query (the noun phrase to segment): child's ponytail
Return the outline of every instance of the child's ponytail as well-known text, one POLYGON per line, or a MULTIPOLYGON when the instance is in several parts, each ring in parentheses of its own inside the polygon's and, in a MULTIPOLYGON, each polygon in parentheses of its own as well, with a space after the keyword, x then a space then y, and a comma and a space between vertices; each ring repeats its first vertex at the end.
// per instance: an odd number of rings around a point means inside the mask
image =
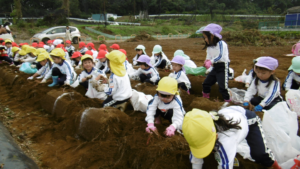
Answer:
POLYGON ((232 120, 234 119, 232 118, 228 120, 223 116, 225 115, 219 114, 216 112, 210 112, 208 113, 212 116, 217 132, 222 133, 231 129, 235 129, 238 130, 243 129, 239 126, 240 122, 241 121, 236 122, 232 120))
POLYGON ((49 64, 50 69, 52 67, 52 63, 50 59, 47 59, 47 60, 49 64))

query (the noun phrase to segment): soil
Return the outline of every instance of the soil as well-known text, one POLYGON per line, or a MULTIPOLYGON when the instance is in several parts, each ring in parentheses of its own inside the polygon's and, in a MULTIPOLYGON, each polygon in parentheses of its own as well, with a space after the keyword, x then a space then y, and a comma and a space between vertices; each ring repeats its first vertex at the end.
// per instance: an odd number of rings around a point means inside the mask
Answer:
MULTIPOLYGON (((45 84, 38 84, 39 80, 31 81, 26 80, 30 76, 4 64, 0 64, 0 79, 0 119, 9 130, 16 141, 27 155, 34 159, 41 168, 66 169, 85 168, 165 168, 191 168, 189 161, 189 147, 183 136, 177 133, 174 137, 166 138, 163 133, 169 122, 164 120, 162 124, 157 125, 160 136, 146 134, 145 130, 146 124, 145 119, 146 113, 134 112, 130 105, 124 113, 112 108, 101 109, 102 101, 95 99, 89 99, 84 96, 86 90, 81 86, 75 89, 58 87, 50 88, 45 84), (53 108, 56 98, 63 93, 69 93, 58 101, 55 108, 53 108), (96 108, 90 112, 86 111, 89 107, 96 108)), ((240 75, 244 69, 250 70, 252 66, 252 60, 260 56, 273 56, 279 60, 279 67, 276 71, 276 76, 283 82, 287 74, 287 70, 291 63, 292 57, 286 57, 282 55, 290 52, 290 46, 263 47, 247 46, 240 47, 229 46, 231 66, 235 71, 235 76, 240 75)), ((151 54, 153 46, 157 44, 161 45, 165 54, 171 59, 176 49, 182 49, 199 66, 203 65, 206 53, 203 49, 202 39, 182 39, 178 40, 167 40, 140 42, 127 42, 119 43, 121 48, 127 50, 128 58, 131 62, 135 54, 135 47, 139 44, 144 44, 147 54, 151 54)), ((219 109, 223 102, 222 98, 218 93, 218 86, 213 86, 210 100, 201 98, 203 77, 189 76, 192 84, 191 96, 181 90, 181 95, 185 110, 189 111, 193 108, 200 108, 208 111, 219 109)), ((135 87, 138 82, 132 81, 132 87, 147 94, 155 94, 155 86, 144 85, 135 87)), ((257 164, 243 159, 237 155, 241 168, 265 168, 257 164)), ((216 168, 217 164, 212 154, 205 159, 204 168, 216 168)), ((230 81, 228 86, 245 89, 241 83, 230 81)), ((160 77, 167 76, 170 72, 160 71, 160 77)), ((282 92, 283 97, 286 92, 282 92)))
POLYGON ((126 40, 126 42, 134 42, 149 41, 157 41, 157 39, 152 37, 151 35, 147 34, 140 34, 138 35, 133 38, 126 40))

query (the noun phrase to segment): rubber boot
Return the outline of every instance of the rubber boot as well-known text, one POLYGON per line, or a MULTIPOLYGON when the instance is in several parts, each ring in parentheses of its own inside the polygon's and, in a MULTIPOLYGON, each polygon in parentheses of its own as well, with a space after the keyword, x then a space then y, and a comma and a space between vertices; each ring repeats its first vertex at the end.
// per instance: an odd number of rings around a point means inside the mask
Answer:
POLYGON ((204 98, 205 98, 209 99, 210 97, 210 93, 206 93, 202 92, 204 98))
POLYGON ((57 85, 58 83, 58 76, 52 76, 53 83, 48 85, 48 87, 53 87, 57 85))
POLYGON ((277 161, 274 161, 273 165, 271 167, 274 169, 282 169, 279 165, 277 161))

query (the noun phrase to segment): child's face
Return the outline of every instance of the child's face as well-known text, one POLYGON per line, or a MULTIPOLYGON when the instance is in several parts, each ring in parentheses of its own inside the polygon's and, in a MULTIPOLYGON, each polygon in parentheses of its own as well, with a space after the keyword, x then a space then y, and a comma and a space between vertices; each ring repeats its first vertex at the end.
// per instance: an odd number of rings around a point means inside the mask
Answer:
POLYGON ((28 55, 32 57, 37 57, 32 53, 28 53, 28 55))
POLYGON ((42 66, 45 66, 48 61, 47 59, 39 62, 42 66))
POLYGON ((142 64, 138 66, 140 67, 140 68, 144 70, 150 68, 142 64))
POLYGON ((270 76, 274 74, 275 71, 267 70, 262 70, 257 68, 256 67, 255 72, 257 76, 260 80, 267 81, 270 77, 270 76))
POLYGON ((88 50, 92 50, 92 47, 88 46, 88 48, 87 46, 88 50))
POLYGON ((154 56, 158 56, 162 53, 157 53, 155 54, 154 55, 154 56))
POLYGON ((69 47, 72 45, 68 43, 67 44, 66 42, 66 46, 69 47))
POLYGON ((82 58, 79 57, 75 58, 75 61, 79 62, 81 59, 82 58))
POLYGON ((174 63, 172 63, 173 71, 178 72, 182 69, 182 65, 174 63))
POLYGON ((60 57, 51 56, 51 58, 52 58, 54 63, 59 64, 63 61, 62 60, 60 57))
POLYGON ((117 50, 118 49, 111 48, 111 51, 117 50))
POLYGON ((100 60, 101 62, 105 62, 106 60, 106 58, 101 58, 100 60))
POLYGON ((214 37, 215 36, 211 34, 210 38, 211 36, 211 39, 209 39, 207 35, 204 33, 203 32, 203 37, 206 43, 209 44, 210 44, 210 41, 212 41, 214 37))
POLYGON ((143 53, 144 52, 140 49, 136 49, 136 51, 138 55, 142 55, 143 53))
POLYGON ((158 95, 160 99, 161 100, 165 103, 168 103, 172 101, 174 97, 174 95, 168 95, 162 94, 159 92, 158 91, 158 95))
POLYGON ((4 45, 8 48, 12 47, 12 44, 11 43, 7 43, 4 45))
POLYGON ((89 59, 85 59, 87 60, 83 60, 82 65, 85 70, 89 72, 90 72, 90 69, 91 71, 94 65, 93 61, 89 59))

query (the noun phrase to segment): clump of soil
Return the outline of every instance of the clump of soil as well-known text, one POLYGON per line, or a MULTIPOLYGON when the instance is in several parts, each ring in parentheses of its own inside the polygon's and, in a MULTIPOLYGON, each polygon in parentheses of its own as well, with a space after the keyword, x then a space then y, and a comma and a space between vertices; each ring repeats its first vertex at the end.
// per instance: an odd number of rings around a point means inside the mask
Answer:
POLYGON ((157 41, 157 39, 152 37, 151 35, 144 33, 142 33, 138 35, 133 38, 126 40, 126 42, 133 42, 148 41, 157 41))

